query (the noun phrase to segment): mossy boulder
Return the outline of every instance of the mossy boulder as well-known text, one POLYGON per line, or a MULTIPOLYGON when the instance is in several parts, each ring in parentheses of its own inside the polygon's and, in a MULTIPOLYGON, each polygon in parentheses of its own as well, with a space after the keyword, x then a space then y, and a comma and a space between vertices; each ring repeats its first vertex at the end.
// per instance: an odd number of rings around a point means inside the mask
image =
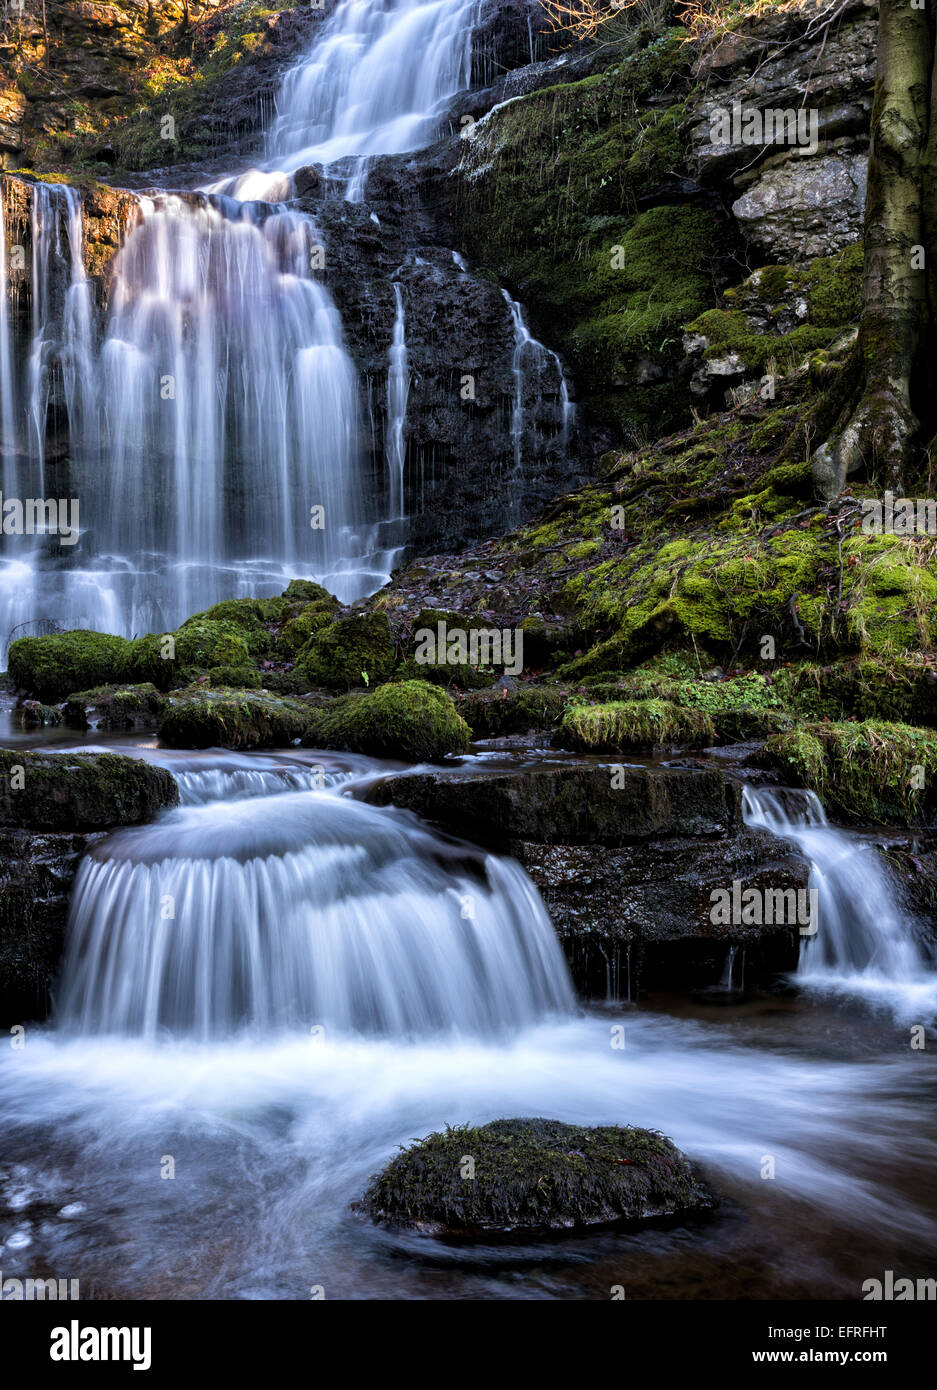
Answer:
POLYGON ((175 634, 175 660, 178 666, 196 668, 202 670, 219 666, 238 666, 249 664, 249 644, 242 625, 230 620, 219 620, 197 615, 188 620, 175 634))
POLYGON ((709 716, 700 710, 684 709, 665 700, 651 699, 647 700, 616 702, 591 706, 576 704, 567 709, 554 741, 560 746, 585 751, 606 751, 663 748, 678 746, 704 746, 715 742, 715 729, 709 716))
POLYGON ((156 729, 163 698, 152 682, 137 685, 108 685, 70 694, 65 703, 63 714, 66 724, 76 728, 93 728, 113 730, 156 729))
POLYGON ((260 689, 262 685, 262 679, 259 670, 249 666, 220 666, 210 668, 207 674, 210 685, 216 688, 243 689, 260 689))
POLYGON ((263 691, 200 688, 169 693, 163 704, 159 726, 160 740, 169 746, 187 748, 223 747, 241 749, 265 746, 282 747, 297 743, 308 730, 310 709, 302 702, 263 691))
POLYGON ((706 1211, 716 1206, 716 1198, 681 1151, 664 1135, 644 1129, 614 1126, 592 1128, 539 1119, 501 1119, 479 1127, 461 1126, 433 1133, 398 1154, 371 1183, 356 1208, 378 1223, 434 1235, 533 1232, 645 1221, 706 1211))
POLYGON ((337 605, 334 600, 328 602, 317 600, 304 605, 299 612, 284 623, 279 632, 276 643, 275 654, 277 660, 288 660, 293 658, 309 641, 312 636, 332 623, 337 605))
POLYGON ((569 697, 566 692, 549 686, 522 686, 514 690, 496 690, 469 693, 460 699, 457 706, 459 712, 470 726, 475 740, 553 728, 561 718, 569 697))
POLYGON ((93 830, 151 820, 160 810, 178 803, 178 786, 169 772, 139 759, 112 754, 66 752, 55 754, 0 749, 0 826, 41 830, 70 831, 93 830))
POLYGON ((790 779, 816 792, 830 817, 863 824, 932 825, 937 819, 937 733, 901 724, 873 721, 809 724, 768 740, 764 755, 790 779))
POLYGON ((311 686, 345 690, 366 685, 375 685, 389 677, 395 664, 395 650, 388 618, 384 612, 354 612, 343 616, 313 635, 299 653, 297 664, 311 686))
POLYGON ((125 638, 90 630, 78 629, 66 632, 18 639, 9 648, 8 673, 17 688, 47 703, 59 703, 71 692, 106 684, 121 679, 131 644, 125 638))
POLYGON ((306 604, 319 603, 337 607, 338 601, 325 587, 314 581, 303 579, 292 579, 281 596, 290 602, 306 604))
POLYGON ((206 621, 226 624, 237 628, 251 655, 256 657, 266 654, 272 643, 272 637, 265 624, 271 617, 267 600, 249 598, 224 600, 202 613, 194 615, 188 619, 184 627, 206 621))
POLYGON ((486 670, 473 667, 466 663, 424 663, 408 658, 397 667, 395 673, 395 680, 422 680, 436 685, 464 690, 478 690, 492 687, 495 673, 490 669, 486 670))
POLYGON ((451 698, 440 688, 425 682, 411 680, 384 685, 370 694, 352 694, 333 701, 323 709, 310 711, 310 723, 305 742, 312 746, 350 750, 372 756, 420 762, 440 759, 449 754, 465 752, 470 742, 470 728, 459 715, 451 698))

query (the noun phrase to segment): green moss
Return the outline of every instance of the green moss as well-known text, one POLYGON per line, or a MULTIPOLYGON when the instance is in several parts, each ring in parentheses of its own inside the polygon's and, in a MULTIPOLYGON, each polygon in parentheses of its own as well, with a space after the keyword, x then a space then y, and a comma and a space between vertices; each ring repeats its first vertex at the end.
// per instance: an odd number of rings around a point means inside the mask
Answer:
POLYGON ((168 747, 201 748, 216 746, 242 749, 263 746, 285 747, 298 742, 308 730, 310 710, 304 703, 266 692, 222 690, 199 688, 170 693, 163 702, 159 727, 160 738, 168 747))
POLYGON ((769 740, 764 751, 791 779, 815 791, 831 816, 865 824, 913 825, 932 822, 937 812, 937 733, 900 724, 868 720, 860 723, 826 723, 809 725, 769 740))
POLYGON ((260 689, 262 685, 262 679, 259 672, 255 667, 243 666, 222 666, 209 668, 208 675, 210 684, 214 687, 225 687, 231 689, 260 689))
POLYGON ((178 665, 202 670, 215 666, 237 666, 249 664, 249 645, 243 629, 240 623, 227 620, 214 620, 201 615, 194 615, 175 634, 175 660, 178 665))
POLYGON ((333 701, 327 707, 311 712, 310 725, 304 741, 310 746, 347 749, 376 757, 400 758, 415 762, 434 760, 467 750, 470 738, 469 727, 457 712, 452 700, 443 690, 424 681, 409 680, 383 686, 369 694, 352 694, 333 701))
POLYGON ((101 829, 151 820, 160 810, 178 803, 178 787, 170 772, 141 760, 112 754, 66 752, 48 755, 19 749, 13 751, 0 749, 0 826, 70 832, 101 829))
POLYGON ((72 691, 105 684, 121 678, 130 645, 124 638, 94 631, 80 629, 46 636, 21 638, 12 643, 9 650, 8 672, 15 686, 40 700, 50 703, 60 702, 72 691))
POLYGON ((104 729, 123 730, 156 726, 162 703, 162 697, 152 682, 133 685, 107 685, 70 694, 65 702, 64 719, 71 727, 84 728, 89 726, 89 714, 93 716, 95 726, 104 729))
POLYGON ((328 627, 315 632, 299 653, 297 664, 310 685, 338 689, 349 689, 364 685, 374 685, 388 678, 395 663, 395 650, 388 618, 384 612, 351 613, 338 619, 328 627))
POLYGON ((477 668, 465 663, 425 663, 408 658, 399 665, 394 673, 394 681, 413 680, 424 680, 436 685, 464 690, 488 688, 492 685, 495 673, 491 668, 477 668))
POLYGON ((334 618, 335 604, 317 600, 305 604, 299 613, 284 623, 278 635, 276 643, 276 659, 290 659, 298 653, 315 633, 330 625, 334 618))
POLYGON ((225 624, 238 628, 250 654, 255 657, 266 654, 271 645, 271 636, 264 624, 270 615, 266 600, 247 598, 222 601, 203 613, 194 615, 187 620, 186 626, 206 620, 225 624))
POLYGON ((576 704, 567 709, 555 739, 560 746, 585 751, 608 751, 662 748, 674 746, 703 746, 715 741, 715 731, 711 719, 702 711, 684 709, 660 698, 588 706, 576 704))
POLYGON ((304 604, 322 604, 334 610, 338 607, 338 601, 325 587, 311 580, 295 579, 290 581, 283 595, 285 599, 291 602, 300 602, 304 604))
POLYGON ((478 1128, 466 1126, 433 1133, 399 1153, 369 1185, 360 1205, 376 1221, 433 1232, 517 1231, 580 1226, 619 1221, 635 1221, 714 1205, 712 1194, 700 1183, 687 1159, 666 1137, 651 1131, 620 1127, 585 1128, 543 1119, 498 1120, 478 1128), (473 1160, 471 1178, 466 1179, 466 1158, 473 1160))
POLYGON ((472 692, 459 700, 457 708, 472 730, 473 739, 482 739, 554 728, 564 712, 569 698, 566 692, 550 686, 522 686, 513 691, 472 692))

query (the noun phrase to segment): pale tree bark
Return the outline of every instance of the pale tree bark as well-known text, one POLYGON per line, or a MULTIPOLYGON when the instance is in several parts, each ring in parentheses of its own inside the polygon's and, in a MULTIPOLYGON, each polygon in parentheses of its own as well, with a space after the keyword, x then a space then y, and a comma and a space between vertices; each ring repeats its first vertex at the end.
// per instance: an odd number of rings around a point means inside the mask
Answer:
POLYGON ((929 208, 935 197, 927 167, 936 152, 932 87, 936 81, 933 0, 881 0, 864 237, 865 253, 862 313, 857 348, 857 386, 830 437, 812 455, 814 479, 823 496, 836 497, 852 473, 863 471, 886 486, 899 489, 921 441, 913 394, 917 356, 928 316, 928 283, 936 250, 929 208))

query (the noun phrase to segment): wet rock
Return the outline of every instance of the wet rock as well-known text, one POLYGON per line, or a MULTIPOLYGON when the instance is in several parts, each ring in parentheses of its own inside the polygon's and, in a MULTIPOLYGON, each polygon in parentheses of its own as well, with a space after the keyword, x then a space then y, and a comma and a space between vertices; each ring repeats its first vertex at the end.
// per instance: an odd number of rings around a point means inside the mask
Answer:
POLYGON ((160 810, 178 803, 178 786, 169 772, 140 760, 109 753, 64 752, 56 754, 0 749, 0 827, 74 832, 141 823, 152 819, 160 810))
POLYGON ((46 1017, 51 990, 63 949, 71 886, 82 853, 101 836, 97 834, 51 833, 38 834, 23 830, 0 830, 0 1027, 46 1017))
POLYGON ((125 731, 157 729, 163 699, 151 682, 133 686, 107 685, 69 695, 64 706, 64 720, 70 727, 125 731))
POLYGON ((702 836, 727 834, 735 815, 724 775, 718 770, 593 766, 580 766, 477 774, 430 773, 384 779, 367 793, 372 804, 401 806, 453 833, 492 847, 506 848, 523 839, 548 844, 617 845, 664 836, 702 836))
POLYGON ((427 1136, 393 1159, 373 1181, 355 1208, 378 1223, 434 1235, 536 1232, 645 1221, 706 1211, 716 1206, 716 1198, 684 1154, 669 1139, 651 1130, 614 1126, 587 1128, 539 1118, 498 1120, 480 1127, 457 1127, 427 1136), (464 1177, 467 1157, 474 1163, 471 1180, 464 1177))

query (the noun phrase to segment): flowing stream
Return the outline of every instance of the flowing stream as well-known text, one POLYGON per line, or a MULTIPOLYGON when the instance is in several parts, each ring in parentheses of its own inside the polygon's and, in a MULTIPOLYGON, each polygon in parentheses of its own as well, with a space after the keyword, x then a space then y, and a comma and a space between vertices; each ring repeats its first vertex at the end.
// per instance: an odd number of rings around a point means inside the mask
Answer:
POLYGON ((382 766, 332 754, 175 753, 122 742, 118 746, 173 770, 184 803, 149 826, 118 831, 97 843, 81 867, 73 898, 68 950, 53 1023, 28 1030, 25 1048, 0 1053, 0 1101, 6 1124, 0 1159, 0 1264, 5 1274, 80 1278, 82 1297, 304 1299, 321 1287, 328 1298, 608 1298, 612 1284, 626 1284, 629 1297, 857 1297, 861 1281, 890 1270, 929 1273, 936 1248, 934 1058, 925 1050, 907 1066, 907 1028, 879 1010, 786 997, 719 1011, 661 998, 639 1005, 577 1006, 556 938, 535 889, 518 867, 431 831, 405 813, 369 807, 354 795, 382 766), (442 1126, 520 1114, 658 1127, 703 1164, 725 1199, 715 1217, 703 1224, 509 1246, 452 1246, 375 1229, 354 1216, 349 1205, 398 1145, 442 1126), (612 1030, 624 1023, 625 1048, 611 1047, 612 1030))

